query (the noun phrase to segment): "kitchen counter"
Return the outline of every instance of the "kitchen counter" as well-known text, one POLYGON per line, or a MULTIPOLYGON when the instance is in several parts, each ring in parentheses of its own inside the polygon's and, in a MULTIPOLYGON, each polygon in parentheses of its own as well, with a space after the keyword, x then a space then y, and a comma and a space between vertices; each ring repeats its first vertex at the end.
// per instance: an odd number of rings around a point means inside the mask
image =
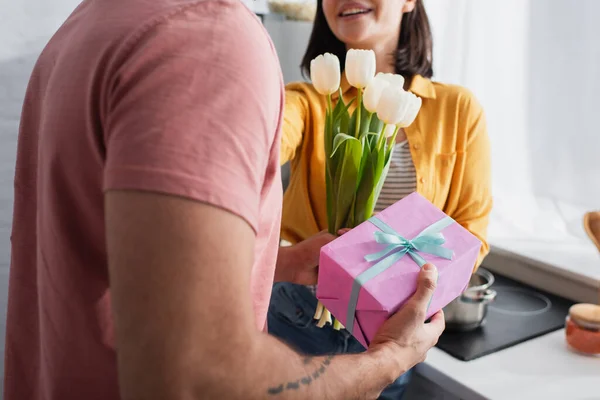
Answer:
MULTIPOLYGON (((431 349, 425 362, 417 367, 417 373, 438 388, 426 396, 427 385, 423 385, 411 398, 422 400, 428 399, 501 400, 539 399, 582 400, 600 399, 600 358, 581 355, 571 351, 567 346, 563 329, 497 352, 469 362, 460 361, 437 348, 431 349)), ((600 257, 591 243, 583 239, 557 245, 556 241, 531 241, 524 238, 520 241, 492 240, 492 251, 484 263, 486 268, 551 293, 580 302, 597 302, 600 278, 600 257)))
POLYGON ((465 400, 491 399, 496 400, 543 399, 547 400, 556 399, 583 400, 600 399, 600 358, 580 355, 569 350, 564 339, 564 330, 558 331, 469 362, 463 362, 452 357, 439 349, 435 348, 430 351, 425 362, 417 367, 418 373, 452 395, 465 400))
POLYGON ((579 302, 598 303, 600 288, 600 254, 584 230, 582 221, 586 209, 544 198, 536 198, 534 208, 526 208, 520 210, 500 204, 492 213, 489 230, 488 239, 491 245, 491 251, 483 263, 487 269, 545 291, 579 302))

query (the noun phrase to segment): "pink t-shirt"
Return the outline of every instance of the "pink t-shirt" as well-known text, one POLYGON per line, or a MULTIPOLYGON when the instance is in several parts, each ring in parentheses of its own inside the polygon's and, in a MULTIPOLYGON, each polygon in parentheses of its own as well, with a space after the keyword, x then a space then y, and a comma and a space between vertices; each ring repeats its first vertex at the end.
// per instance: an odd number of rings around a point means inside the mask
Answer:
POLYGON ((257 233, 251 284, 257 329, 264 329, 278 245, 282 191, 279 168, 279 127, 282 110, 283 85, 276 53, 259 20, 238 0, 85 0, 54 36, 41 55, 31 77, 22 114, 15 179, 15 200, 5 368, 5 400, 106 400, 119 399, 104 225, 104 191, 111 189, 135 189, 176 195, 221 207, 244 218, 257 233))

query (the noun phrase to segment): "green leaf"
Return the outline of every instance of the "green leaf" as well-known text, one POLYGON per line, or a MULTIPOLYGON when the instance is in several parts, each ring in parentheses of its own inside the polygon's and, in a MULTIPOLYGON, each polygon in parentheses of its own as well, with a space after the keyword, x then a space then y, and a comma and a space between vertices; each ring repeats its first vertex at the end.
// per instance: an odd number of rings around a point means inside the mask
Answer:
POLYGON ((335 155, 336 152, 343 143, 348 140, 352 140, 356 141, 360 143, 358 139, 354 138, 354 137, 344 133, 339 133, 334 137, 333 150, 331 156, 335 155))
POLYGON ((337 123, 339 127, 339 132, 349 132, 350 120, 350 116, 347 109, 345 111, 339 119, 337 123))
POLYGON ((360 132, 359 138, 360 138, 364 137, 367 133, 371 131, 370 128, 370 123, 373 115, 364 107, 364 103, 361 103, 362 112, 361 113, 361 124, 359 128, 359 132, 360 132))
POLYGON ((335 227, 334 232, 337 232, 348 221, 354 201, 363 149, 360 141, 353 138, 355 140, 344 140, 341 149, 343 149, 343 157, 339 163, 337 169, 333 182, 335 197, 335 227))
POLYGON ((361 179, 356 193, 356 201, 354 207, 354 223, 359 224, 367 220, 372 215, 367 211, 371 208, 369 204, 370 198, 372 198, 375 189, 374 180, 375 169, 374 166, 374 161, 372 157, 372 153, 368 151, 364 158, 364 162, 361 179))
MULTIPOLYGON (((352 102, 347 105, 343 104, 343 99, 337 103, 332 121, 331 123, 333 135, 332 136, 332 141, 338 133, 344 133, 348 132, 349 119, 348 108, 352 102)), ((332 154, 329 152, 325 154, 332 154)))
POLYGON ((376 113, 374 113, 371 118, 370 123, 369 131, 371 132, 375 132, 379 133, 382 131, 384 123, 378 117, 376 113))
POLYGON ((387 156, 386 152, 373 149, 370 154, 369 158, 369 162, 366 167, 362 177, 360 186, 357 190, 356 215, 356 221, 364 221, 371 217, 376 205, 388 172, 390 163, 388 158, 386 161, 387 156))
POLYGON ((395 144, 396 143, 390 143, 390 144, 386 150, 386 157, 385 162, 386 164, 389 163, 394 150, 395 144))
POLYGON ((350 210, 347 221, 342 225, 347 228, 353 228, 358 225, 355 220, 355 212, 356 196, 356 192, 353 197, 353 199, 352 203, 350 207, 350 210))
POLYGON ((357 109, 355 109, 350 118, 349 122, 348 131, 346 131, 353 135, 355 135, 354 134, 356 130, 357 109))
POLYGON ((386 160, 386 155, 383 151, 381 152, 377 152, 377 159, 375 179, 375 189, 373 201, 373 206, 375 206, 380 194, 386 177, 389 169, 390 159, 386 160))
POLYGON ((370 153, 370 151, 366 138, 362 138, 364 139, 361 139, 361 144, 363 149, 363 153, 361 158, 361 162, 359 171, 359 175, 357 189, 360 184, 360 183, 365 166, 368 160, 368 156, 370 153))
POLYGON ((334 230, 335 224, 334 203, 335 197, 332 182, 332 174, 330 162, 326 162, 326 200, 328 223, 328 229, 331 234, 335 235, 338 233, 334 230))
POLYGON ((327 111, 326 109, 326 115, 324 131, 324 146, 326 154, 330 154, 332 149, 332 142, 333 134, 331 120, 331 116, 328 109, 327 111))
POLYGON ((356 99, 353 99, 347 104, 344 103, 343 99, 340 98, 340 99, 336 105, 336 106, 333 113, 334 121, 338 121, 345 116, 349 116, 348 111, 350 107, 355 100, 356 99))
POLYGON ((348 108, 347 107, 342 98, 339 98, 338 102, 334 108, 332 116, 332 119, 334 123, 338 120, 343 113, 343 111, 348 108))

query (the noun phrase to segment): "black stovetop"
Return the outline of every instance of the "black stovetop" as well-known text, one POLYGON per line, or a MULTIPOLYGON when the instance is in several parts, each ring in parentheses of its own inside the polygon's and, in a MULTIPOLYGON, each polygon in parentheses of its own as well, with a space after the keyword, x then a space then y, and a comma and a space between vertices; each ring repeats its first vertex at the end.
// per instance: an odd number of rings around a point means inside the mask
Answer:
POLYGON ((495 281, 491 288, 498 292, 495 301, 488 305, 488 312, 485 324, 473 331, 467 332, 445 331, 439 340, 437 347, 459 360, 468 361, 502 350, 520 343, 563 328, 569 307, 574 303, 569 300, 538 290, 494 273, 495 281))

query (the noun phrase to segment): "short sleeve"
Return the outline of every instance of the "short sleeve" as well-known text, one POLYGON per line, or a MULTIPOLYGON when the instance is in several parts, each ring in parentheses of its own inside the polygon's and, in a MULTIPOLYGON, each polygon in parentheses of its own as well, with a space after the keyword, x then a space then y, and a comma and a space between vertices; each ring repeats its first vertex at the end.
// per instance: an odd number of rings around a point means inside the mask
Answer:
POLYGON ((130 47, 115 71, 108 89, 103 127, 106 156, 104 175, 104 190, 137 190, 158 192, 187 198, 219 207, 239 215, 257 230, 260 201, 267 169, 273 167, 270 163, 278 164, 279 140, 278 130, 281 117, 283 90, 281 75, 274 49, 260 22, 239 2, 204 2, 164 19, 143 33, 130 47))

